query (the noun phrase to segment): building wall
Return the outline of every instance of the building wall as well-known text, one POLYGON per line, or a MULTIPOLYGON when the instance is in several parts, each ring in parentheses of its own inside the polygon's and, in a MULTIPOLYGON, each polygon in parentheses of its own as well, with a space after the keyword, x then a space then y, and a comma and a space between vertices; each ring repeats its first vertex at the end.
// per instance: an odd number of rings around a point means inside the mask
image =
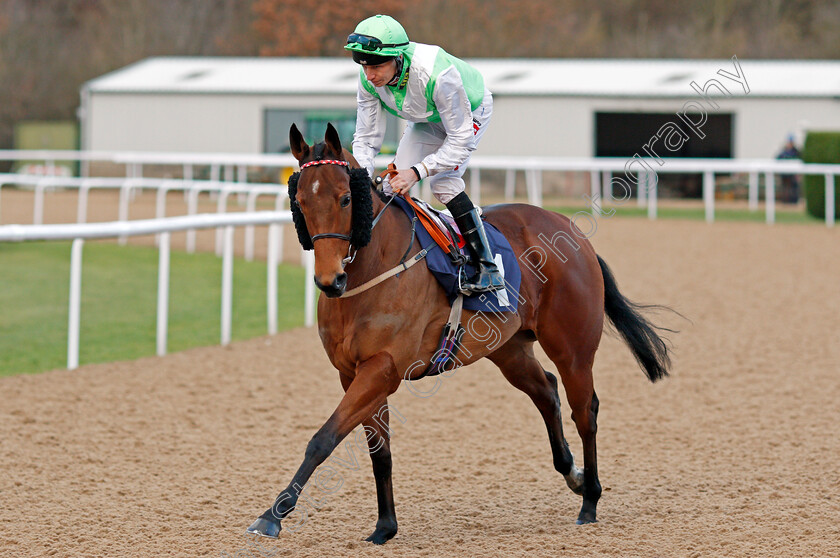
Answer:
POLYGON ((160 95, 103 94, 92 94, 87 111, 89 120, 85 131, 86 149, 110 151, 119 150, 162 152, 166 151, 201 152, 261 153, 263 149, 264 110, 268 108, 355 109, 355 98, 334 96, 271 96, 231 95, 160 95))
POLYGON ((750 99, 741 103, 736 129, 741 131, 736 138, 736 153, 739 157, 750 158, 775 157, 783 146, 789 134, 794 134, 798 145, 801 149, 805 133, 809 130, 840 130, 840 99, 750 99))
MULTIPOLYGON (((630 99, 596 98, 518 97, 499 96, 495 99, 493 117, 477 153, 484 155, 500 155, 566 157, 594 157, 594 116, 596 112, 674 112, 674 123, 682 124, 676 113, 682 111, 685 103, 699 100, 698 96, 689 90, 684 99, 630 99)), ((744 97, 736 99, 720 99, 718 110, 702 104, 709 113, 730 113, 734 115, 733 157, 742 158, 772 158, 779 152, 789 134, 794 134, 800 143, 808 129, 840 129, 840 100, 826 99, 768 99, 744 97)))
MULTIPOLYGON (((106 150, 262 153, 264 144, 264 110, 268 108, 354 110, 356 97, 349 95, 339 96, 163 95, 93 94, 88 108, 89 122, 85 133, 87 150, 106 150)), ((599 112, 672 112, 676 115, 686 102, 699 100, 690 89, 684 99, 639 99, 496 96, 494 104, 494 114, 477 153, 481 155, 576 157, 588 157, 594 154, 594 113, 599 112)), ((720 108, 713 112, 734 114, 734 156, 741 158, 775 157, 789 133, 795 133, 800 142, 806 129, 840 129, 840 100, 824 99, 766 99, 744 97, 719 100, 720 108)))

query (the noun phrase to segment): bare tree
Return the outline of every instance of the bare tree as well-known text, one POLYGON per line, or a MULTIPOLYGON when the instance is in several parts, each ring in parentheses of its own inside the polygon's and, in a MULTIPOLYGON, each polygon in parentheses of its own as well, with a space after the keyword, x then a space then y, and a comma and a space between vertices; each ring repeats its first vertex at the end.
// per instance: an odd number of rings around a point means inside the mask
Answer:
POLYGON ((399 0, 333 0, 329 2, 312 2, 308 0, 256 0, 253 5, 253 10, 258 15, 254 27, 264 42, 259 54, 266 56, 340 56, 348 36, 359 21, 372 15, 383 13, 399 18, 404 3, 399 0))
POLYGON ((74 119, 80 85, 94 77, 142 59, 156 55, 241 56, 341 56, 345 40, 358 21, 376 13, 388 13, 404 23, 412 40, 440 45, 459 57, 627 57, 712 58, 736 55, 742 58, 840 58, 840 3, 835 0, 631 0, 428 0, 408 3, 398 0, 333 0, 325 4, 301 0, 0 0, 0 147, 9 147, 14 123, 24 119, 74 119))

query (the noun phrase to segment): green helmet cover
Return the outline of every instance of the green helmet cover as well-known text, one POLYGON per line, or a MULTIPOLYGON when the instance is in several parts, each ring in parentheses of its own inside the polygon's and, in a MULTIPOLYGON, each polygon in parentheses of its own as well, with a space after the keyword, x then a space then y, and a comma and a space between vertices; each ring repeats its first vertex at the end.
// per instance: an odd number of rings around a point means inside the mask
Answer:
POLYGON ((408 48, 409 40, 407 34, 401 24, 391 17, 386 15, 375 15, 364 20, 355 27, 354 34, 377 38, 384 46, 373 50, 366 49, 362 44, 355 42, 348 43, 344 48, 347 50, 365 55, 373 55, 385 58, 393 58, 399 56, 408 48))

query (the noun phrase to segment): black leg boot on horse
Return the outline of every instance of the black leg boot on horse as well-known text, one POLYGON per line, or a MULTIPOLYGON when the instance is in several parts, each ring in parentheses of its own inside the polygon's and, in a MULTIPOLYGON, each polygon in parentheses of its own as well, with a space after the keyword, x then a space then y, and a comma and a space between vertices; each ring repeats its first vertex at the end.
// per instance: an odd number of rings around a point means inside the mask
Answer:
POLYGON ((482 221, 477 209, 465 192, 461 192, 446 204, 467 244, 473 263, 477 269, 476 274, 461 285, 463 290, 473 293, 482 293, 505 289, 504 280, 494 260, 482 221))

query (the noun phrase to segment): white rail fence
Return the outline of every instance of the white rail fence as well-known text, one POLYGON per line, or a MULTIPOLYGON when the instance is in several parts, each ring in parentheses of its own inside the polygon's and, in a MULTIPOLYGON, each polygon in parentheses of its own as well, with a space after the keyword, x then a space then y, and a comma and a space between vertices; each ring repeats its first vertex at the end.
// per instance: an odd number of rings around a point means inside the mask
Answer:
MULTIPOLYGON (((225 213, 229 196, 235 194, 246 196, 246 212, 256 211, 257 199, 261 196, 273 196, 275 200, 275 211, 281 211, 287 198, 287 186, 282 184, 249 183, 172 179, 132 178, 123 177, 87 178, 57 177, 16 174, 0 174, 0 203, 2 199, 2 187, 7 186, 29 186, 34 190, 33 224, 43 224, 45 191, 60 188, 79 190, 76 223, 85 223, 87 219, 89 192, 93 189, 119 189, 118 216, 119 222, 128 221, 130 201, 136 191, 144 188, 156 190, 156 202, 155 219, 166 217, 166 196, 169 191, 183 191, 187 199, 187 215, 197 214, 199 196, 203 191, 217 196, 217 214, 225 213)), ((247 226, 245 234, 245 259, 252 262, 254 253, 254 226, 247 226)), ((189 254, 195 251, 195 230, 190 228, 187 232, 186 249, 189 254)), ((222 234, 217 230, 216 241, 216 254, 220 256, 222 251, 222 234)), ((279 256, 282 261, 283 233, 281 228, 278 246, 279 256)), ((121 235, 120 243, 125 244, 126 238, 121 235)))
POLYGON ((613 198, 613 185, 634 185, 638 193, 636 202, 641 208, 646 206, 649 219, 656 219, 658 202, 657 175, 661 173, 694 173, 703 175, 703 196, 706 222, 713 222, 715 211, 715 175, 741 173, 749 175, 748 190, 749 208, 754 211, 759 207, 759 174, 765 174, 766 223, 775 223, 775 174, 799 175, 821 175, 825 177, 826 190, 825 203, 826 215, 825 220, 827 227, 833 227, 835 202, 834 179, 840 172, 840 164, 809 164, 794 160, 670 158, 661 159, 661 165, 653 159, 587 158, 577 159, 482 157, 476 156, 470 163, 471 175, 470 179, 471 197, 478 199, 481 169, 506 170, 505 199, 513 198, 515 171, 524 171, 529 203, 542 206, 542 171, 573 171, 590 173, 590 198, 603 200, 608 204, 613 198))
MULTIPOLYGON (((509 157, 474 156, 470 164, 470 195, 476 203, 480 202, 481 170, 506 170, 505 199, 513 199, 516 173, 522 171, 525 175, 528 201, 541 207, 543 195, 542 173, 548 171, 568 171, 588 173, 590 177, 590 195, 594 198, 596 194, 608 203, 612 199, 613 187, 619 179, 647 185, 638 188, 637 205, 647 208, 649 218, 656 219, 658 198, 656 175, 660 173, 695 173, 703 176, 703 196, 706 220, 713 223, 715 216, 715 175, 722 174, 744 173, 749 175, 749 208, 755 212, 759 206, 759 175, 765 174, 765 211, 767 224, 775 223, 775 174, 821 175, 825 177, 826 198, 826 226, 834 227, 834 178, 840 174, 840 165, 809 164, 794 160, 665 158, 661 159, 509 157), (649 172, 639 161, 643 161, 653 172, 649 172)), ((232 182, 236 173, 238 183, 246 183, 248 167, 276 168, 296 167, 297 162, 292 155, 158 153, 51 151, 0 151, 0 160, 43 160, 47 169, 62 161, 80 161, 85 177, 87 165, 92 161, 102 161, 124 165, 128 178, 142 178, 143 165, 166 165, 182 167, 184 180, 192 180, 196 166, 210 167, 210 182, 218 182, 223 173, 226 182, 232 182)), ((429 198, 428 183, 420 188, 423 197, 429 198)), ((384 168, 390 159, 380 157, 376 163, 384 168)))
MULTIPOLYGON (((292 222, 291 211, 262 211, 248 213, 206 214, 156 219, 99 223, 86 223, 51 225, 0 225, 0 242, 13 242, 47 240, 72 240, 70 281, 67 368, 76 369, 79 363, 79 346, 82 256, 84 240, 155 234, 159 234, 159 248, 156 353, 161 356, 167 352, 169 292, 170 236, 172 232, 194 229, 217 228, 223 232, 222 260, 221 345, 229 344, 231 337, 233 270, 233 249, 234 227, 268 225, 267 290, 267 329, 270 334, 277 333, 277 286, 278 248, 280 225, 292 222)), ((305 282, 305 298, 304 303, 305 325, 310 327, 314 322, 314 258, 311 252, 304 252, 305 282)))

